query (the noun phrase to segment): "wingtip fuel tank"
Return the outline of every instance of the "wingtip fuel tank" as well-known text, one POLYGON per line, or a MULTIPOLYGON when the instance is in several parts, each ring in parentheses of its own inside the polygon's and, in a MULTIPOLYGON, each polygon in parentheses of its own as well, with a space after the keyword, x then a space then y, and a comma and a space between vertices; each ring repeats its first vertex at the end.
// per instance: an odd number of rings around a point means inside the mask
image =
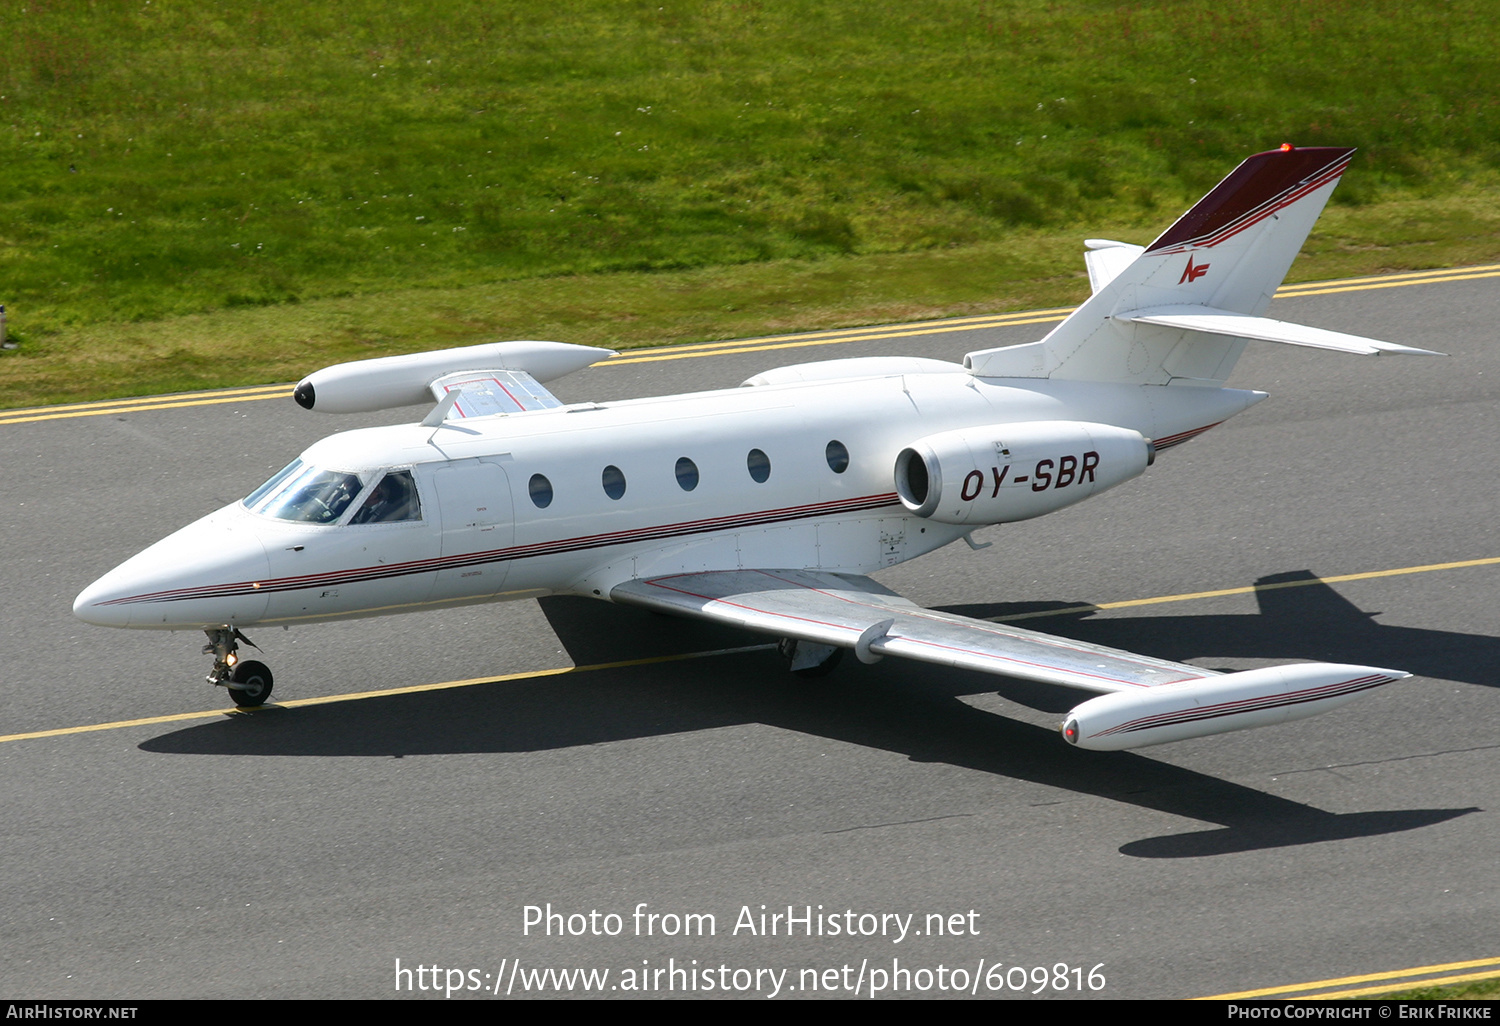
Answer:
POLYGON ((1073 709, 1060 728, 1065 741, 1078 747, 1098 751, 1123 750, 1291 721, 1330 711, 1360 694, 1412 675, 1404 671, 1346 664, 1312 663, 1261 668, 1136 691, 1116 692, 1086 701, 1073 709))
POLYGON ((342 363, 319 370, 300 381, 293 392, 295 401, 306 409, 330 413, 360 413, 431 402, 431 383, 442 377, 460 372, 509 370, 526 372, 541 383, 587 367, 615 355, 611 349, 547 341, 509 341, 496 343, 342 363))

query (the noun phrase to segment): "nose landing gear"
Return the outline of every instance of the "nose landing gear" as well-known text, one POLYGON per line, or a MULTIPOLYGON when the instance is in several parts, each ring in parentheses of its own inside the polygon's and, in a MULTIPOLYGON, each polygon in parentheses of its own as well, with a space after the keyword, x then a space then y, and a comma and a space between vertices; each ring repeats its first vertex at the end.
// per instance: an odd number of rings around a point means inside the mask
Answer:
POLYGON ((242 641, 259 651, 258 647, 236 628, 227 625, 219 628, 204 629, 209 640, 202 652, 215 655, 215 662, 206 679, 209 684, 227 688, 239 707, 254 707, 263 704, 271 695, 273 683, 271 671, 264 663, 257 661, 240 661, 237 655, 238 643, 242 641))

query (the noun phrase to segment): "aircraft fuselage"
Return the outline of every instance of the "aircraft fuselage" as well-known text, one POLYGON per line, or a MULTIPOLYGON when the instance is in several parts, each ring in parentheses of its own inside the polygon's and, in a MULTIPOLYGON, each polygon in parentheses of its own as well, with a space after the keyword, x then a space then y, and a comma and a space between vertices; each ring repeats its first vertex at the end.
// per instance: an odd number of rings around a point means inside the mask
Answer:
MULTIPOLYGON (((933 551, 987 522, 951 523, 916 515, 899 501, 892 479, 897 454, 917 438, 957 429, 1063 421, 1113 425, 1155 439, 1176 438, 1216 424, 1263 397, 1262 393, 1216 388, 972 377, 954 364, 883 376, 794 382, 601 404, 589 403, 483 419, 357 430, 327 437, 302 454, 304 464, 360 475, 360 493, 337 519, 326 523, 279 519, 232 504, 173 534, 115 569, 80 595, 74 611, 94 624, 175 630, 296 623, 559 593, 605 597, 620 581, 672 573, 774 566, 863 574, 933 551), (384 471, 409 470, 420 501, 420 517, 392 522, 354 523, 354 512, 384 471)), ((1094 493, 1111 454, 1069 451, 1060 450, 1009 465, 977 468, 949 489, 955 496, 993 500, 1002 487, 1017 490, 1017 520, 1049 511, 1094 493)))

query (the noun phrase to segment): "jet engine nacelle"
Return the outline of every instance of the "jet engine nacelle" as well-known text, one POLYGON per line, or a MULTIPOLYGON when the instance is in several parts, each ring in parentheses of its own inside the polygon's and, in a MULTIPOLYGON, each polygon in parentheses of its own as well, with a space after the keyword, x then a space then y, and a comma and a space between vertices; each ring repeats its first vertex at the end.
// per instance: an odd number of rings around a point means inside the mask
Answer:
POLYGON ((1063 739, 1080 748, 1103 751, 1128 749, 1295 720, 1322 713, 1345 703, 1361 693, 1410 676, 1404 671, 1342 664, 1314 663, 1263 668, 1137 691, 1112 693, 1088 701, 1072 709, 1062 727, 1063 739))
POLYGON ((294 391, 294 398, 303 408, 332 413, 368 412, 435 401, 429 386, 435 380, 454 373, 478 371, 524 371, 542 383, 594 364, 614 354, 613 350, 547 341, 509 341, 466 347, 342 363, 319 370, 301 381, 294 391))
POLYGON ((1055 511, 1140 475, 1155 458, 1152 443, 1134 430, 1087 422, 1045 421, 1016 423, 950 431, 927 436, 902 449, 895 462, 895 485, 900 500, 912 513, 944 523, 984 525, 1024 520, 1055 511))

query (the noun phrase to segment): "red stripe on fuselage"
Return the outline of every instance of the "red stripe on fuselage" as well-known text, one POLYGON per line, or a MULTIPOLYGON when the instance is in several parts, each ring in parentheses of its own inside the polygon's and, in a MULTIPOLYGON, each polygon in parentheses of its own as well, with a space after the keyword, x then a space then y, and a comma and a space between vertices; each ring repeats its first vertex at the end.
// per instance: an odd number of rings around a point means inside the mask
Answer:
POLYGON ((169 602, 328 587, 434 571, 585 550, 625 544, 806 519, 814 517, 878 509, 898 502, 895 492, 876 495, 611 532, 395 564, 362 567, 260 581, 247 581, 172 589, 108 600, 100 605, 118 605, 148 602, 169 602))

